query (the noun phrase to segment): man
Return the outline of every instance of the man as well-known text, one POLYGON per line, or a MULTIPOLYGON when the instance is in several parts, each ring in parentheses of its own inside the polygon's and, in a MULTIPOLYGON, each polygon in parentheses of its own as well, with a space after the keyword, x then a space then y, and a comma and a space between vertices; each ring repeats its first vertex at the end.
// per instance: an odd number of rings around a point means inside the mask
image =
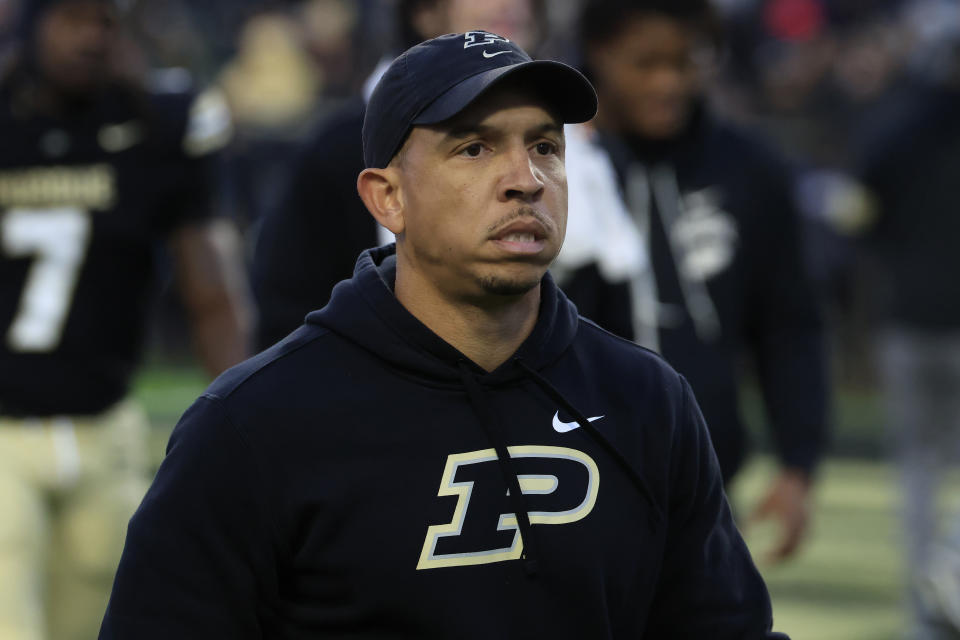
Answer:
MULTIPOLYGON (((379 78, 396 55, 395 51, 382 60, 366 83, 364 92, 324 119, 299 151, 278 206, 264 216, 256 248, 253 272, 255 291, 260 305, 259 346, 266 349, 301 324, 306 314, 325 305, 335 284, 351 275, 357 255, 365 249, 393 241, 389 233, 369 216, 356 190, 356 176, 365 167, 357 141, 360 137, 366 102, 379 78)), ((401 49, 405 49, 423 40, 447 33, 483 28, 501 34, 525 48, 536 40, 535 2, 531 0, 403 0, 397 4, 401 49)))
POLYGON ((731 519, 709 438, 687 383, 654 355, 583 321, 545 272, 564 239, 566 200, 563 124, 592 118, 597 97, 583 76, 558 62, 532 60, 515 44, 490 32, 474 31, 437 37, 408 50, 389 67, 372 95, 363 126, 364 169, 357 188, 374 218, 397 236, 397 243, 363 253, 352 279, 337 286, 330 303, 285 340, 221 377, 185 415, 171 439, 167 457, 132 523, 100 638, 504 638, 773 638, 768 594, 731 519))
POLYGON ((149 92, 122 78, 113 68, 121 58, 117 10, 108 2, 97 0, 33 1, 23 4, 18 28, 19 52, 16 62, 0 79, 0 323, 0 637, 12 640, 47 638, 90 638, 96 633, 122 546, 126 523, 145 491, 147 424, 141 407, 126 397, 142 345, 154 278, 155 243, 168 240, 201 359, 212 375, 246 357, 250 314, 233 234, 226 223, 210 219, 210 183, 206 178, 214 151, 225 142, 229 124, 212 96, 149 92))
POLYGON ((617 224, 600 224, 612 216, 613 206, 596 212, 590 203, 602 197, 592 190, 600 183, 570 168, 571 228, 578 230, 577 243, 565 248, 558 263, 572 273, 561 283, 583 315, 660 353, 689 380, 703 408, 725 481, 730 481, 742 465, 748 447, 738 401, 742 377, 740 358, 747 354, 755 364, 781 469, 753 516, 777 518, 783 532, 771 554, 772 561, 786 558, 796 550, 807 528, 812 477, 824 445, 826 426, 826 358, 818 308, 801 260, 799 223, 791 200, 790 178, 781 160, 762 143, 712 116, 704 103, 700 60, 715 47, 716 32, 707 0, 594 0, 585 7, 581 20, 582 44, 589 74, 595 80, 601 104, 593 143, 583 143, 610 166, 613 198, 622 200, 624 212, 617 224), (639 239, 632 252, 624 249, 624 239, 639 239), (593 243, 594 257, 582 247, 593 243))
POLYGON ((912 619, 911 637, 921 640, 957 640, 960 636, 960 510, 945 514, 938 504, 949 470, 960 467, 960 283, 952 276, 960 267, 960 256, 956 247, 960 224, 956 211, 960 156, 960 50, 939 59, 945 74, 935 82, 916 83, 895 118, 868 130, 869 147, 862 149, 861 178, 876 199, 877 214, 863 239, 880 266, 886 297, 877 344, 885 412, 901 475, 902 517, 912 619))

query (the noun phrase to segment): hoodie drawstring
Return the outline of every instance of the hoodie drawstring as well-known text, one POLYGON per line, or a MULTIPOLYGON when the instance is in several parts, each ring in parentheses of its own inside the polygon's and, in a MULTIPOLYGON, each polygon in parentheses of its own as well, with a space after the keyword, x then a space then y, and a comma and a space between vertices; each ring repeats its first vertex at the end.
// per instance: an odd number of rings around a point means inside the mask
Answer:
POLYGON ((469 369, 465 361, 459 361, 459 372, 474 410, 480 418, 481 425, 489 441, 493 444, 501 473, 508 489, 509 498, 517 521, 524 550, 522 557, 524 569, 529 576, 534 576, 537 572, 537 557, 536 546, 528 514, 528 508, 509 454, 500 433, 500 424, 481 386, 469 369))
POLYGON ((642 476, 593 424, 578 410, 550 383, 540 374, 528 365, 520 358, 515 358, 514 363, 549 396, 574 418, 581 428, 594 439, 594 441, 610 455, 627 475, 640 493, 646 500, 651 508, 649 512, 650 523, 653 528, 663 520, 664 516, 662 511, 653 496, 652 491, 642 476))
POLYGON ((675 170, 670 165, 660 164, 649 170, 642 163, 636 162, 630 166, 626 175, 625 198, 637 229, 645 241, 645 251, 652 256, 653 233, 651 231, 651 218, 655 206, 666 240, 668 253, 678 280, 682 305, 660 303, 658 286, 652 257, 649 269, 630 278, 633 317, 634 341, 655 351, 660 351, 659 330, 679 325, 685 310, 692 322, 695 333, 704 342, 714 342, 722 332, 717 309, 703 278, 693 276, 682 266, 685 250, 678 242, 675 231, 678 221, 684 217, 685 205, 679 187, 675 170))
POLYGON ((653 197, 656 202, 677 274, 684 303, 693 323, 696 334, 703 341, 708 343, 717 339, 721 330, 717 311, 704 279, 693 277, 681 266, 679 258, 682 250, 678 245, 674 231, 677 221, 682 215, 684 206, 674 169, 666 164, 654 168, 651 176, 653 197))

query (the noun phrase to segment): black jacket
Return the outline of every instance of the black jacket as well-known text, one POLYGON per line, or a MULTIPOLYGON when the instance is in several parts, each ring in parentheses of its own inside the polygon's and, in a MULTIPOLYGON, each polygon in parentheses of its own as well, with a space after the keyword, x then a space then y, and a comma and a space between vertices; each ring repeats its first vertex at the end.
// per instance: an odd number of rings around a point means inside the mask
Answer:
POLYGON ((741 357, 745 354, 754 360, 777 451, 784 465, 810 471, 815 467, 825 443, 827 406, 826 357, 820 311, 802 260, 800 224, 792 203, 789 173, 777 155, 741 131, 714 120, 701 110, 681 137, 661 142, 606 136, 600 138, 615 167, 628 205, 647 241, 655 283, 604 283, 596 268, 586 267, 563 286, 584 316, 617 333, 652 347, 689 380, 707 419, 725 479, 731 478, 742 464, 748 446, 739 407, 741 357), (650 312, 656 298, 658 320, 646 327, 654 339, 645 340, 639 316, 650 312))
POLYGON ((258 337, 259 348, 265 348, 277 342, 302 323, 308 313, 325 305, 335 284, 351 275, 357 254, 378 244, 377 225, 357 193, 357 175, 364 169, 361 136, 365 107, 362 98, 355 98, 323 120, 300 150, 277 207, 267 212, 260 228, 253 268, 253 284, 260 311, 258 337))
POLYGON ((955 332, 960 326, 960 257, 956 242, 960 234, 960 216, 957 211, 957 195, 960 178, 960 88, 911 87, 910 98, 894 120, 870 129, 861 164, 861 177, 877 199, 880 214, 867 239, 867 245, 879 259, 886 275, 883 301, 885 320, 914 330, 955 332))
POLYGON ((331 302, 283 342, 222 375, 186 413, 173 434, 164 463, 132 522, 100 638, 582 638, 772 639, 769 596, 731 519, 716 461, 701 415, 686 382, 657 356, 585 322, 548 277, 543 280, 540 314, 533 332, 510 360, 487 374, 411 316, 392 294, 393 250, 389 247, 363 254, 352 279, 336 286, 331 302))

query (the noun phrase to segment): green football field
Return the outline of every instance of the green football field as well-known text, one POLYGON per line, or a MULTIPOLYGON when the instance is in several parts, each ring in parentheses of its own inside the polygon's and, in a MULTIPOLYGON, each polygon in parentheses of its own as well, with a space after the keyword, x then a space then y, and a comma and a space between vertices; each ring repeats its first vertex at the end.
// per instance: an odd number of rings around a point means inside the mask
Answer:
MULTIPOLYGON (((899 552, 896 479, 893 468, 881 459, 833 457, 826 461, 817 484, 812 534, 798 558, 780 566, 768 566, 762 560, 776 533, 771 525, 760 524, 743 532, 772 593, 776 629, 787 632, 793 640, 898 640, 903 637, 905 625, 901 601, 901 557, 899 552)), ((152 368, 140 377, 136 391, 156 423, 154 448, 159 462, 168 432, 180 414, 205 386, 202 376, 192 370, 152 368)), ((741 475, 731 497, 737 512, 747 514, 774 472, 770 458, 758 455, 741 475)), ((953 506, 960 500, 960 483, 956 477, 951 481, 953 506)), ((839 433, 833 441, 842 440, 844 433, 839 433)))
MULTIPOLYGON (((743 532, 769 587, 774 607, 775 629, 789 633, 793 640, 891 640, 903 637, 904 619, 901 606, 901 573, 896 512, 897 495, 893 470, 884 463, 846 459, 831 459, 826 464, 818 485, 812 533, 799 557, 783 565, 771 566, 763 562, 763 555, 770 547, 775 530, 769 525, 758 525, 743 532)), ((747 512, 773 472, 769 459, 762 459, 751 464, 735 489, 733 498, 740 512, 747 512)))

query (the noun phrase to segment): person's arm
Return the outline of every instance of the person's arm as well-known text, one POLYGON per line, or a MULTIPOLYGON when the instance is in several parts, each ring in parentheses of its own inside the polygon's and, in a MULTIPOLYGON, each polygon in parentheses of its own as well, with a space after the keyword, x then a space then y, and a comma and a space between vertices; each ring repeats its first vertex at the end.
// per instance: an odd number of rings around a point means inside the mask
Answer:
POLYGON ((198 94, 189 93, 159 93, 153 96, 151 110, 157 140, 158 180, 162 181, 155 204, 155 231, 165 240, 189 323, 196 353, 202 365, 212 377, 250 355, 254 314, 246 277, 240 240, 232 222, 219 216, 218 184, 224 149, 231 139, 232 125, 229 109, 221 92, 215 87, 198 94))
POLYGON ((755 262, 751 266, 753 281, 748 333, 773 442, 780 464, 779 472, 750 516, 752 521, 771 517, 779 522, 782 534, 766 558, 771 561, 785 560, 796 552, 809 529, 813 478, 827 440, 828 420, 828 359, 820 305, 804 262, 801 223, 793 204, 786 175, 768 179, 767 209, 753 238, 755 262))
POLYGON ((768 592, 735 525, 725 496, 719 467, 705 423, 687 382, 682 379, 682 389, 670 457, 669 496, 665 549, 656 593, 645 637, 672 640, 710 638, 714 640, 788 640, 786 635, 772 631, 772 613, 768 592))
POLYGON ((261 622, 270 608, 270 594, 275 594, 278 556, 269 489, 259 475, 253 453, 218 401, 202 397, 185 413, 171 437, 166 456, 149 491, 129 524, 126 542, 99 637, 103 640, 152 639, 207 640, 213 638, 262 639, 261 622))
POLYGON ((196 352, 203 366, 211 376, 215 376, 250 355, 254 317, 254 311, 244 270, 239 235, 230 221, 223 219, 211 219, 184 224, 172 233, 170 246, 180 291, 187 313, 196 352))

